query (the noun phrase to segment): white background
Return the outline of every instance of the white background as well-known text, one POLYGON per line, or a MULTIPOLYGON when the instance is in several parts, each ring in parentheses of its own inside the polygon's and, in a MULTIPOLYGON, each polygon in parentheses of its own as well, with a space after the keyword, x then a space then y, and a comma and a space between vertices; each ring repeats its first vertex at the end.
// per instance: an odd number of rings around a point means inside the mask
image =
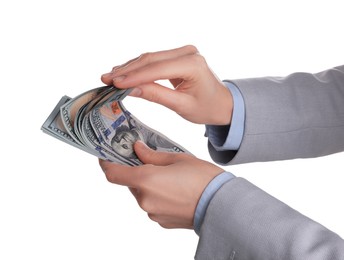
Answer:
MULTIPOLYGON (((0 259, 193 259, 198 240, 194 232, 189 230, 166 230, 150 220, 138 206, 127 189, 107 182, 94 157, 67 145, 41 132, 40 127, 62 95, 73 97, 89 89, 101 86, 100 75, 113 67, 145 52, 173 48, 194 43, 221 80, 261 76, 283 76, 296 71, 317 72, 344 63, 343 12, 342 1, 199 1, 151 1, 129 0, 65 1, 11 0, 0 3, 0 65, 2 154, 0 167, 0 259)), ((343 182, 343 167, 344 153, 321 158, 230 166, 225 169, 245 178, 315 220, 344 237, 343 182)), ((123 103, 146 124, 162 132, 201 158, 209 160, 203 126, 188 123, 163 107, 128 97, 123 103)))

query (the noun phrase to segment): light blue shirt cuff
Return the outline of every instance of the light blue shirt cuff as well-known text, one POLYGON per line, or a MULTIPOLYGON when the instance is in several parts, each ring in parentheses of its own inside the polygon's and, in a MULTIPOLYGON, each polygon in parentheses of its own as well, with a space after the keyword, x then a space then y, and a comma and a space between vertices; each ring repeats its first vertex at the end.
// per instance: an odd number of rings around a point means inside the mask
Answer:
POLYGON ((194 218, 194 228, 195 232, 199 235, 201 227, 202 224, 206 213, 206 211, 211 200, 217 191, 226 183, 235 177, 234 175, 228 172, 223 172, 215 177, 207 186, 203 192, 201 196, 195 211, 194 218))
POLYGON ((236 151, 240 147, 244 132, 245 110, 244 101, 242 95, 240 91, 232 82, 224 81, 224 83, 231 93, 233 98, 233 112, 230 127, 217 126, 211 125, 206 125, 206 132, 210 142, 214 147, 216 151, 221 151, 232 150, 236 151))

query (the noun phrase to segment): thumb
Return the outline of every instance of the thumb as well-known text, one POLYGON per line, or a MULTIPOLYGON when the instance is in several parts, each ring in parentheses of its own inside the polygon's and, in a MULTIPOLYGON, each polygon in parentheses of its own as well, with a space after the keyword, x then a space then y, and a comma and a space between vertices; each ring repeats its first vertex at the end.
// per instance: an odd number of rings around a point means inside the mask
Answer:
POLYGON ((145 143, 141 141, 137 141, 134 145, 135 152, 139 159, 145 164, 150 164, 158 166, 165 166, 176 162, 178 158, 178 154, 174 153, 162 152, 158 152, 148 147, 145 143))

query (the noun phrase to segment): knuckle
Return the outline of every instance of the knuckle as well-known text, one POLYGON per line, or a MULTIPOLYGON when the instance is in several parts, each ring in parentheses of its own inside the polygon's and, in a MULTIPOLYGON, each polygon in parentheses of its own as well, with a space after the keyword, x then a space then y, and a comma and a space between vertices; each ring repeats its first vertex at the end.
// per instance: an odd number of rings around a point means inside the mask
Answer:
POLYGON ((205 65, 206 63, 206 61, 204 57, 205 56, 201 56, 203 55, 196 53, 198 54, 193 55, 192 58, 193 58, 193 62, 194 62, 199 65, 205 65))
POLYGON ((105 172, 105 174, 107 181, 112 183, 115 181, 113 179, 113 175, 108 172, 105 172))
POLYGON ((192 55, 189 60, 191 64, 190 65, 191 70, 194 73, 198 74, 203 73, 208 70, 208 66, 206 60, 202 55, 197 53, 197 54, 192 55))
POLYGON ((147 213, 147 214, 150 220, 151 219, 153 221, 158 222, 156 215, 155 215, 151 213, 147 213))
POLYGON ((153 54, 151 52, 148 52, 141 54, 139 58, 139 60, 140 60, 145 63, 148 63, 150 61, 153 54))
POLYGON ((161 222, 157 224, 159 224, 162 228, 168 229, 172 229, 173 228, 170 224, 161 222))
POLYGON ((149 94, 148 100, 152 102, 158 103, 160 102, 160 98, 159 93, 156 88, 152 88, 151 92, 150 90, 150 96, 149 94))
POLYGON ((198 53, 199 52, 197 48, 193 45, 187 45, 183 47, 187 50, 188 50, 189 53, 198 53))
POLYGON ((152 211, 152 205, 149 200, 148 200, 143 196, 142 196, 138 199, 138 203, 141 209, 148 213, 151 213, 152 211))

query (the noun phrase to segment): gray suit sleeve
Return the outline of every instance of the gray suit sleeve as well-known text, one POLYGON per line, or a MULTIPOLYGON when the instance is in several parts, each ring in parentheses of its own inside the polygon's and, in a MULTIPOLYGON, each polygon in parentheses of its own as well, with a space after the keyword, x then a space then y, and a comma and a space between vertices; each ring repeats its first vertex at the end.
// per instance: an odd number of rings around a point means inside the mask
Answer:
POLYGON ((243 139, 239 150, 235 153, 231 151, 216 151, 209 143, 209 150, 213 160, 221 164, 235 164, 260 161, 267 161, 316 157, 344 151, 344 65, 315 74, 305 73, 294 73, 287 77, 270 77, 234 80, 230 81, 240 89, 245 105, 245 122, 243 139))
POLYGON ((221 187, 210 203, 200 232, 200 238, 195 258, 196 260, 274 260, 280 259, 289 260, 344 260, 344 241, 339 236, 284 204, 253 185, 244 179, 240 178, 235 178, 221 187))
MULTIPOLYGON (((209 148, 212 158, 217 162, 223 164, 233 164, 257 161, 266 161, 299 158, 317 157, 343 151, 344 147, 344 65, 317 74, 301 73, 295 73, 285 78, 273 77, 237 80, 232 81, 240 90, 245 102, 245 127, 243 139, 240 148, 236 153, 232 151, 217 152, 210 144, 209 148)), ((215 260, 270 260, 282 259, 291 260, 322 260, 326 259, 335 260, 344 259, 344 240, 326 228, 289 207, 242 178, 236 178, 222 186, 213 198, 208 207, 200 233, 200 238, 195 258, 200 259, 215 260)))

